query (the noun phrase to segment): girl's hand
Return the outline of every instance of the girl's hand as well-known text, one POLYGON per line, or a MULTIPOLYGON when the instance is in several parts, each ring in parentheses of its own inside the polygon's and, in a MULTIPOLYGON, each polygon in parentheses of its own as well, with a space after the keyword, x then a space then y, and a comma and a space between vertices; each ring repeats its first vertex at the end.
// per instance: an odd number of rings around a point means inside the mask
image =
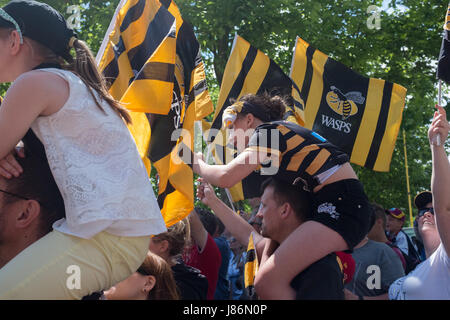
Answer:
POLYGON ((16 157, 24 158, 25 156, 23 147, 17 147, 12 151, 7 155, 7 156, 0 160, 0 176, 9 179, 14 177, 18 177, 23 171, 23 170, 19 163, 17 162, 16 157))
POLYGON ((432 123, 429 128, 428 133, 429 140, 431 145, 437 145, 436 142, 439 134, 441 141, 441 145, 443 145, 448 136, 449 131, 450 129, 450 125, 448 121, 447 122, 446 112, 444 108, 438 105, 435 106, 439 111, 435 111, 432 123))

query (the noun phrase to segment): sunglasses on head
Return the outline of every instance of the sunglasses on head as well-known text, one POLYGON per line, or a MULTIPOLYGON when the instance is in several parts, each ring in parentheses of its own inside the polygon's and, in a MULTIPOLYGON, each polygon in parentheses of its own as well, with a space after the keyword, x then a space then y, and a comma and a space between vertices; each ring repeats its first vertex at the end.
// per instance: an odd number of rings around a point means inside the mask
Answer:
POLYGON ((420 209, 418 213, 418 217, 422 217, 425 213, 429 212, 434 215, 434 208, 423 208, 421 209, 420 209))

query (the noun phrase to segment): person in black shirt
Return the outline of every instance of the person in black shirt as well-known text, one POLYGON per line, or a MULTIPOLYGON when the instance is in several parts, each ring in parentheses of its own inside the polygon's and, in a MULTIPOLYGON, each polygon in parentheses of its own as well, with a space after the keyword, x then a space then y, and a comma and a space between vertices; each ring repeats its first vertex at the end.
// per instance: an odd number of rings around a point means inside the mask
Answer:
POLYGON ((272 255, 261 262, 260 271, 255 280, 255 288, 259 296, 264 299, 295 299, 295 292, 291 289, 290 284, 294 277, 315 262, 333 252, 351 250, 364 238, 368 231, 371 208, 363 187, 352 168, 347 155, 316 133, 293 123, 282 121, 286 106, 282 98, 263 95, 245 95, 224 111, 223 122, 232 131, 229 142, 234 144, 239 151, 243 150, 235 159, 225 165, 208 165, 198 155, 194 155, 193 171, 211 184, 226 188, 231 187, 254 171, 258 171, 263 175, 273 175, 291 185, 297 185, 312 194, 314 204, 312 217, 296 229, 289 238, 278 249, 273 243, 265 250, 272 255), (277 267, 275 260, 285 261, 284 267, 277 267))
POLYGON ((171 267, 174 275, 175 281, 179 290, 181 296, 181 300, 207 300, 208 282, 206 277, 197 269, 192 267, 185 264, 182 259, 177 259, 175 264, 171 267))
MULTIPOLYGON (((294 230, 310 219, 311 199, 308 193, 297 186, 292 186, 277 178, 270 178, 262 184, 263 191, 260 208, 256 216, 262 220, 261 229, 261 234, 257 233, 255 229, 240 216, 236 214, 217 197, 209 184, 203 182, 197 189, 197 195, 200 200, 211 208, 227 229, 242 245, 247 246, 249 237, 253 233, 256 254, 260 260, 266 244, 272 240, 278 244, 282 245, 294 230)), ((344 300, 344 272, 335 253, 332 253, 320 259, 301 272, 291 281, 290 286, 295 293, 295 299, 302 300, 344 300)), ((280 260, 279 265, 288 263, 280 260)), ((298 254, 294 250, 291 255, 298 254)), ((276 295, 275 299, 282 299, 276 295)))

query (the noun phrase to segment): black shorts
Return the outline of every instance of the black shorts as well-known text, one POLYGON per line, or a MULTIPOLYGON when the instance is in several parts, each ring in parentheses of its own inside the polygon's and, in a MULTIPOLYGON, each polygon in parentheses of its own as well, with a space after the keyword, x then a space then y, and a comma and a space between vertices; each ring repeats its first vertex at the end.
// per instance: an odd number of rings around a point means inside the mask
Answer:
POLYGON ((348 245, 350 252, 355 246, 362 241, 369 231, 369 224, 372 208, 364 191, 362 183, 356 179, 346 179, 329 184, 325 186, 316 193, 313 194, 313 210, 311 220, 319 222, 335 231, 341 235, 348 245))

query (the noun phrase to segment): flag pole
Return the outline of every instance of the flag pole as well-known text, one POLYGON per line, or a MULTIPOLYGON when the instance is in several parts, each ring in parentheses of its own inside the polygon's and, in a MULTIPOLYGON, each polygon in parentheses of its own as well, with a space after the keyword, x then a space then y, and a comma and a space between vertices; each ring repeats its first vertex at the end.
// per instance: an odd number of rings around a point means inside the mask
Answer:
MULTIPOLYGON (((442 82, 439 78, 438 87, 438 105, 441 106, 442 96, 442 82)), ((440 146, 441 142, 441 139, 440 134, 437 134, 436 137, 436 145, 439 146, 440 146)))
MULTIPOLYGON (((211 146, 213 145, 208 144, 204 137, 203 132, 201 135, 203 140, 206 142, 207 146, 207 152, 205 162, 210 165, 211 157, 214 161, 214 158, 212 158, 212 150, 211 146)), ((232 210, 235 212, 236 212, 236 210, 233 203, 231 194, 228 188, 224 188, 226 194, 232 210)), ((197 130, 201 130, 199 131, 202 132, 201 124, 198 124, 195 129, 197 130)))
POLYGON ((109 41, 109 36, 114 29, 115 24, 118 14, 123 6, 126 4, 127 0, 121 0, 116 9, 106 33, 98 52, 97 51, 96 60, 97 65, 99 65, 100 61, 103 56, 104 52, 109 41))
POLYGON ((406 139, 405 129, 403 129, 403 139, 404 145, 405 165, 406 174, 407 188, 407 193, 409 209, 410 225, 411 226, 413 226, 413 220, 412 211, 410 187, 409 176, 409 170, 407 158, 406 139))

